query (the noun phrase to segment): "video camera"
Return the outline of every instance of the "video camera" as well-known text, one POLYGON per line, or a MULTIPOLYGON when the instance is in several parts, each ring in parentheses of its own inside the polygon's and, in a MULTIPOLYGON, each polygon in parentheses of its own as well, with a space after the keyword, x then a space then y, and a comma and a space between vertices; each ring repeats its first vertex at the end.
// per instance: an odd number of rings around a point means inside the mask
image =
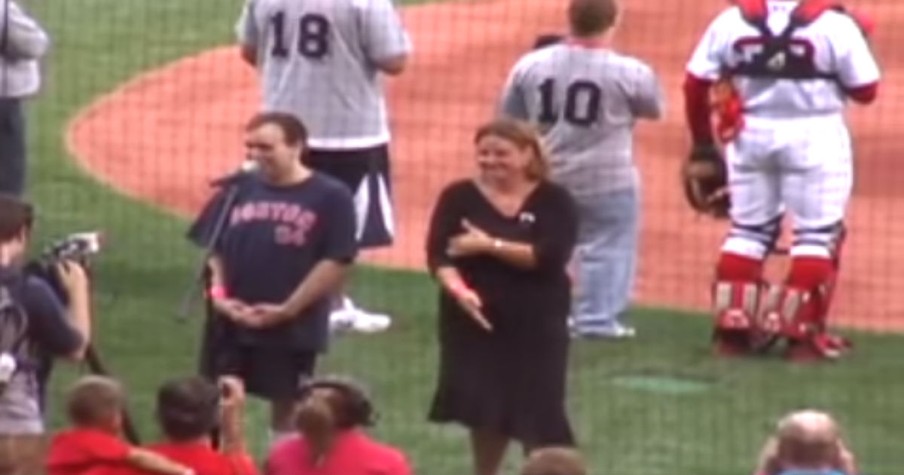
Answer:
POLYGON ((25 267, 25 272, 44 281, 49 285, 61 302, 68 303, 68 295, 56 271, 57 264, 64 261, 72 261, 77 263, 87 270, 90 266, 90 258, 101 251, 103 244, 103 234, 96 232, 84 232, 71 234, 48 245, 37 258, 28 262, 25 267))

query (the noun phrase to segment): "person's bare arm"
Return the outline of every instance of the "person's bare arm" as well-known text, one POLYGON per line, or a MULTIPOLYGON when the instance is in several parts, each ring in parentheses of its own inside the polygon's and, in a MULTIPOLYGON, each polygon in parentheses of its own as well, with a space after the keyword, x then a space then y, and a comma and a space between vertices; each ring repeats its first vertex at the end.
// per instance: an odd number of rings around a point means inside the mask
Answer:
POLYGON ((242 45, 240 48, 240 56, 243 61, 249 65, 253 67, 257 67, 257 50, 254 46, 248 45, 242 45))
POLYGON ((210 271, 210 283, 211 287, 221 286, 225 286, 225 278, 224 267, 221 258, 214 254, 209 258, 207 263, 210 271))
POLYGON ((79 264, 66 261, 57 265, 57 272, 69 298, 68 315, 70 323, 81 336, 81 343, 75 350, 66 356, 69 360, 80 361, 84 358, 92 337, 92 324, 90 306, 90 285, 84 269, 79 264))
POLYGON ((138 469, 164 475, 195 475, 195 472, 190 468, 172 461, 167 458, 148 450, 140 448, 132 448, 127 457, 129 464, 138 469))
POLYGON ((400 75, 405 71, 408 61, 408 55, 406 54, 391 57, 375 62, 375 66, 382 72, 391 76, 396 76, 400 75))
POLYGON ((220 449, 223 454, 238 455, 245 455, 247 449, 243 430, 244 426, 243 420, 245 399, 245 391, 242 382, 238 377, 225 376, 220 379, 220 387, 224 394, 221 401, 221 412, 222 442, 220 449))
POLYGON ((312 304, 338 289, 347 277, 350 264, 329 260, 324 260, 317 264, 308 276, 298 286, 284 303, 286 317, 291 318, 298 315, 312 304))
POLYGON ((537 208, 535 216, 531 215, 534 228, 529 242, 519 242, 498 238, 489 234, 466 220, 461 223, 466 232, 451 239, 449 251, 452 255, 482 254, 491 256, 512 266, 528 270, 533 269, 566 268, 577 238, 577 219, 576 208, 572 198, 564 189, 558 188, 546 195, 544 205, 537 208))
POLYGON ((374 0, 367 3, 358 12, 363 31, 362 38, 362 48, 371 64, 382 73, 393 76, 399 75, 405 71, 412 48, 412 43, 392 0, 374 0))
POLYGON ((499 239, 490 239, 484 246, 484 253, 494 257, 516 267, 524 269, 534 269, 537 265, 537 260, 534 246, 530 244, 516 242, 499 239))

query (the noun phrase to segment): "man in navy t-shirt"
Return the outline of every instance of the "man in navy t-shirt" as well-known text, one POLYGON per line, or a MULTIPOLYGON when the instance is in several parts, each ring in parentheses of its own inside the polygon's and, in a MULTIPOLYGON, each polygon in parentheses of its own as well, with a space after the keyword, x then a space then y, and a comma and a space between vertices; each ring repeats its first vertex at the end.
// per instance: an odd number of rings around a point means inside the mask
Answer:
MULTIPOLYGON (((314 373, 316 355, 328 349, 330 299, 342 283, 357 254, 353 197, 345 186, 334 179, 306 168, 299 159, 306 150, 307 133, 303 124, 291 115, 280 113, 263 113, 253 118, 246 128, 246 147, 250 158, 259 164, 259 171, 235 183, 237 195, 227 213, 224 229, 214 245, 214 255, 209 261, 209 298, 215 313, 211 326, 214 335, 203 356, 210 364, 207 376, 235 375, 242 379, 249 393, 268 400, 271 405, 271 428, 277 437, 292 432, 291 410, 300 383, 314 373)), ((200 246, 208 244, 220 212, 226 204, 227 190, 223 190, 210 201, 189 231, 189 237, 200 246)))

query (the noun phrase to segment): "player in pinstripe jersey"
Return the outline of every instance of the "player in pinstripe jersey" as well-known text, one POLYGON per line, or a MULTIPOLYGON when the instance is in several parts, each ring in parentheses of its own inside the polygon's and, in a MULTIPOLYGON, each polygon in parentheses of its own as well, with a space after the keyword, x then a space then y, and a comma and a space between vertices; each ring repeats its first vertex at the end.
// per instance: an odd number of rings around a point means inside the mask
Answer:
POLYGON ((579 206, 581 225, 576 259, 578 288, 572 312, 574 331, 578 336, 633 337, 636 331, 620 319, 628 309, 635 273, 640 210, 639 175, 633 159, 633 126, 638 119, 659 119, 663 113, 664 101, 658 78, 652 68, 640 60, 620 54, 609 47, 609 40, 620 13, 615 0, 572 0, 568 8, 570 35, 558 43, 537 49, 525 55, 513 67, 504 90, 500 108, 504 114, 532 122, 540 128, 551 157, 552 178, 571 191, 579 206))
MULTIPOLYGON (((243 58, 260 72, 264 110, 291 113, 299 117, 310 130, 308 166, 337 178, 348 186, 354 194, 357 211, 359 245, 364 249, 392 245, 394 220, 390 198, 389 130, 386 104, 381 85, 381 74, 398 75, 403 71, 412 48, 411 41, 391 0, 247 0, 236 28, 243 58)), ((334 323, 364 330, 368 328, 385 328, 389 321, 388 316, 369 313, 357 307, 346 297, 331 317, 334 323)))

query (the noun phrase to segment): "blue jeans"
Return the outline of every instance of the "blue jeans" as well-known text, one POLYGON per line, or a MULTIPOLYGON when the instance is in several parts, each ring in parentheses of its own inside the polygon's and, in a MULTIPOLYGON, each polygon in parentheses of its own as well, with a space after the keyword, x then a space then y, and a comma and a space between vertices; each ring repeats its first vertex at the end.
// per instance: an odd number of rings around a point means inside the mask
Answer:
POLYGON ((577 285, 573 309, 574 325, 577 330, 607 330, 621 323, 619 319, 628 310, 636 274, 640 212, 640 192, 638 186, 586 199, 576 197, 579 214, 579 234, 575 258, 577 285))

